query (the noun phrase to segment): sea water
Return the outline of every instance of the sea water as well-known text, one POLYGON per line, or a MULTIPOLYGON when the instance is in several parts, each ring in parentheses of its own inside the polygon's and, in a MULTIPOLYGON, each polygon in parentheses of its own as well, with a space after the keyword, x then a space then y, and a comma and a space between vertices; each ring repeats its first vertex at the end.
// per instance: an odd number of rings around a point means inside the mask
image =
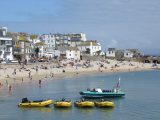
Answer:
POLYGON ((102 73, 93 74, 85 75, 79 75, 72 77, 67 76, 62 78, 50 78, 42 81, 42 85, 43 86, 39 87, 38 82, 34 82, 32 81, 28 83, 16 84, 13 86, 11 94, 7 92, 9 90, 0 88, 0 120, 60 120, 83 120, 81 119, 88 120, 160 120, 160 86, 160 71, 143 71, 141 72, 115 73, 110 74, 102 73), (59 100, 65 97, 68 100, 72 100, 72 102, 82 99, 80 95, 79 96, 79 91, 93 88, 111 89, 118 82, 119 76, 121 79, 121 87, 126 94, 123 98, 106 99, 115 102, 115 108, 90 108, 85 109, 73 107, 69 109, 60 109, 54 108, 52 104, 50 107, 44 108, 21 108, 17 106, 23 97, 27 97, 32 100, 47 99, 49 98, 55 100, 59 100))

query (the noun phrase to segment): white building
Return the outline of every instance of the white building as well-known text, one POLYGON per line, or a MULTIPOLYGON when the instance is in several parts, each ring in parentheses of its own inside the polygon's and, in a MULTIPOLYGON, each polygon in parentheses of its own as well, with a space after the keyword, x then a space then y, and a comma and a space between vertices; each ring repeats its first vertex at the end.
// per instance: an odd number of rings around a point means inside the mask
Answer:
POLYGON ((39 48, 39 52, 38 55, 39 57, 48 56, 47 47, 48 46, 44 43, 42 42, 39 42, 35 43, 35 48, 39 47, 37 48, 39 48))
POLYGON ((85 42, 80 42, 82 43, 78 45, 78 49, 80 50, 82 54, 86 53, 88 50, 88 53, 92 56, 98 54, 96 53, 101 51, 101 47, 100 43, 99 43, 95 41, 83 41, 85 42))
POLYGON ((125 58, 133 58, 134 54, 134 53, 128 50, 125 50, 124 55, 125 58))
POLYGON ((47 46, 47 56, 51 57, 58 56, 56 55, 57 53, 57 48, 60 47, 75 47, 79 44, 80 44, 81 41, 86 41, 86 35, 82 33, 78 34, 62 34, 59 33, 55 34, 43 34, 41 37, 41 41, 42 39, 47 46))
POLYGON ((116 54, 116 49, 114 48, 108 48, 108 51, 106 53, 106 57, 110 57, 115 58, 116 54))
POLYGON ((67 59, 80 60, 80 52, 78 48, 74 47, 69 47, 66 51, 66 57, 67 59))
POLYGON ((41 37, 43 41, 48 47, 49 48, 55 48, 56 44, 55 45, 56 41, 55 43, 55 38, 54 34, 43 34, 41 37))
POLYGON ((13 60, 13 57, 12 50, 13 52, 12 48, 13 50, 12 45, 12 38, 6 36, 7 34, 7 28, 6 27, 2 27, 1 29, 0 27, 0 59, 3 60, 13 60))

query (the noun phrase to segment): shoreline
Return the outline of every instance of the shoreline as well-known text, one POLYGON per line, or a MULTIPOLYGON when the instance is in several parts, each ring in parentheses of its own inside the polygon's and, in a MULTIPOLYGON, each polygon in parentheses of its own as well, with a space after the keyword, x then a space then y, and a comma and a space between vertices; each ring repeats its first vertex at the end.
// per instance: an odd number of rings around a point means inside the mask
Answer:
MULTIPOLYGON (((120 73, 131 72, 146 71, 151 70, 160 69, 160 66, 155 67, 157 68, 151 67, 151 64, 146 64, 135 62, 126 62, 126 60, 123 64, 125 63, 125 65, 121 65, 121 63, 118 63, 119 67, 113 67, 116 62, 117 65, 117 61, 109 61, 113 63, 103 65, 106 67, 98 67, 100 66, 96 63, 100 61, 93 61, 90 63, 94 66, 87 68, 73 66, 69 66, 60 68, 52 68, 51 66, 55 64, 51 63, 53 64, 45 64, 43 63, 44 66, 47 66, 47 69, 39 69, 38 72, 34 69, 33 68, 38 64, 33 64, 25 66, 25 69, 18 69, 21 67, 18 65, 2 65, 0 66, 4 68, 2 69, 0 69, 0 81, 2 85, 0 85, 1 89, 2 88, 9 85, 14 86, 16 83, 16 85, 20 85, 23 83, 36 82, 37 82, 38 85, 38 80, 46 81, 46 80, 62 79, 67 76, 72 77, 84 75, 103 73, 120 73), (14 72, 16 68, 16 75, 13 75, 13 70, 14 72), (29 76, 29 72, 32 72, 30 73, 31 79, 29 76), (130 66, 130 64, 133 64, 133 66, 130 66), (9 75, 9 77, 6 76, 9 75)), ((40 63, 39 67, 42 65, 40 63)))

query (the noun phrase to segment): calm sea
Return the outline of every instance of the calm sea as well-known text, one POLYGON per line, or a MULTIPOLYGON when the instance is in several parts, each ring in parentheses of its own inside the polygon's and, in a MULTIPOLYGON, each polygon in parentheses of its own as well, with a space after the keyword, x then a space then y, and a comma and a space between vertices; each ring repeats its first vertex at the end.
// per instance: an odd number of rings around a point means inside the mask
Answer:
POLYGON ((42 81, 42 86, 43 87, 39 88, 38 83, 34 82, 20 85, 14 85, 13 89, 12 94, 8 94, 7 90, 2 91, 0 87, 0 120, 54 120, 52 119, 59 120, 83 120, 81 119, 88 120, 160 120, 160 87, 160 71, 144 71, 142 72, 134 72, 124 73, 106 74, 102 73, 89 75, 80 75, 73 77, 68 76, 64 78, 59 79, 42 81), (50 98, 54 100, 58 100, 64 97, 70 100, 75 101, 80 99, 79 91, 84 90, 87 88, 96 88, 98 87, 104 89, 111 89, 113 85, 117 83, 119 77, 121 77, 121 86, 127 95, 123 98, 113 99, 107 99, 115 102, 115 108, 111 109, 102 109, 98 108, 86 109, 80 109, 73 107, 70 109, 56 109, 52 106, 48 108, 20 108, 16 106, 21 100, 21 98, 26 97, 33 100, 40 99, 46 99, 50 98))

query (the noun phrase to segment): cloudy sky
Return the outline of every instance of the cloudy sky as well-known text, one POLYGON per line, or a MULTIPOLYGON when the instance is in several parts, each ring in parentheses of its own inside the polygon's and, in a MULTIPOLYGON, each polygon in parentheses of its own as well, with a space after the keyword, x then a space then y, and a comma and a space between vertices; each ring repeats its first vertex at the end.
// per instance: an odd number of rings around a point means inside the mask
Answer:
POLYGON ((91 40, 98 40, 102 44, 103 50, 107 49, 109 47, 115 47, 121 49, 133 48, 137 48, 146 53, 160 54, 160 0, 0 0, 0 26, 7 26, 9 30, 13 32, 20 32, 20 31, 39 34, 48 33, 78 33, 82 32, 87 34, 87 38, 91 40))

